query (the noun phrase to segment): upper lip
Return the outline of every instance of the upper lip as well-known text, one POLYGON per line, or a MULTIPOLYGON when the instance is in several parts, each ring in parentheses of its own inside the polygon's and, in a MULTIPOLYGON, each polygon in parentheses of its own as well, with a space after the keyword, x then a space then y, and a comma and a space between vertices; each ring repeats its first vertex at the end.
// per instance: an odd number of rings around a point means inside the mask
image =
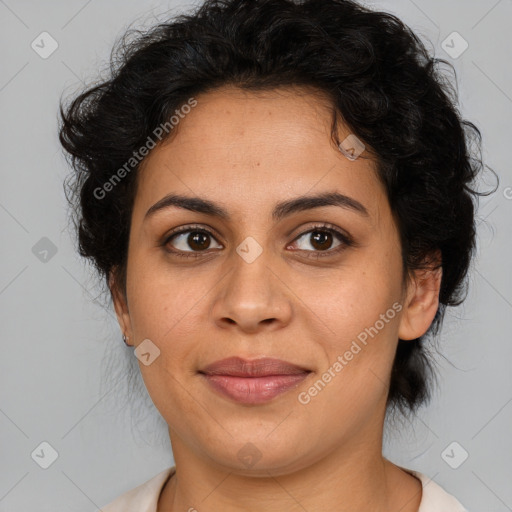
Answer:
POLYGON ((200 370, 200 373, 211 375, 225 375, 237 377, 257 377, 283 375, 295 375, 310 372, 310 370, 302 367, 282 360, 271 358, 264 358, 249 360, 244 359, 240 357, 230 357, 225 359, 217 361, 200 370))

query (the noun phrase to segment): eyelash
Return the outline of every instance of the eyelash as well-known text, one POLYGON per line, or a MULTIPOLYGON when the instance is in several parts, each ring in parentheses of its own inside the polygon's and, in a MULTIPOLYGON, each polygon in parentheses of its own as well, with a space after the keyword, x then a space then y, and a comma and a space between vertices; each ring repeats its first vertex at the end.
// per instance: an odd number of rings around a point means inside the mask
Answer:
MULTIPOLYGON (((354 241, 347 235, 337 229, 330 224, 317 224, 296 236, 293 241, 294 242, 309 233, 317 231, 334 235, 341 243, 336 249, 330 249, 323 251, 315 251, 297 250, 300 252, 312 253, 305 257, 312 258, 319 258, 338 254, 347 248, 355 245, 354 241)), ((192 232, 202 233, 215 238, 213 233, 201 227, 192 226, 188 226, 173 232, 167 236, 161 245, 165 247, 168 252, 178 257, 191 258, 201 257, 206 251, 182 251, 166 248, 171 240, 181 234, 192 232)))

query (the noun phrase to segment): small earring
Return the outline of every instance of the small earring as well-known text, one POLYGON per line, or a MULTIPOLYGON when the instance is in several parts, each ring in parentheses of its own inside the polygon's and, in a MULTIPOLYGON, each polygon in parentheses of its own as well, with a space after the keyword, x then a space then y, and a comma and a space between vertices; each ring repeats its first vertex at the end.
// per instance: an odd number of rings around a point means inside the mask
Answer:
POLYGON ((131 345, 127 343, 127 342, 129 338, 124 334, 123 333, 123 338, 122 336, 123 342, 124 342, 126 346, 131 346, 131 345))

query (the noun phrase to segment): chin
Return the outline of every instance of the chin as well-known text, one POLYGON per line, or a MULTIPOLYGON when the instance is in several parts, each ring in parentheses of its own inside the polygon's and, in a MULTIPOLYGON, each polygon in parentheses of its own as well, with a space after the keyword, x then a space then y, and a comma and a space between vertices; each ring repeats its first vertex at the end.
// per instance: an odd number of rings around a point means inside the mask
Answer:
POLYGON ((226 442, 220 441, 212 446, 211 438, 204 450, 208 455, 208 459, 216 462, 223 470, 246 476, 257 477, 263 477, 276 476, 288 474, 308 466, 314 458, 311 454, 301 453, 297 450, 297 446, 308 446, 307 440, 300 440, 289 435, 283 436, 276 436, 272 439, 265 437, 269 434, 259 432, 252 436, 245 435, 239 437, 226 435, 226 442))

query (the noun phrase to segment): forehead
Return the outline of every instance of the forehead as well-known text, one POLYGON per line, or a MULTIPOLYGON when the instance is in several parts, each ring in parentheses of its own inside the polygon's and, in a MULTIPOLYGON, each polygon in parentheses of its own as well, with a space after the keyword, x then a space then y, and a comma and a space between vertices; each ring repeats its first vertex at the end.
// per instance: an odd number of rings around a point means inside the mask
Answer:
MULTIPOLYGON (((385 197, 383 186, 377 177, 375 161, 366 153, 354 161, 347 159, 331 141, 332 107, 328 98, 315 91, 302 88, 284 88, 268 91, 249 92, 233 87, 225 87, 196 96, 197 105, 181 119, 168 140, 154 149, 145 160, 140 171, 137 201, 148 208, 167 193, 176 192, 209 198, 220 203, 228 203, 230 199, 262 205, 272 201, 294 198, 301 195, 336 190, 368 204, 369 210, 385 197)), ((341 142, 351 133, 342 123, 338 123, 338 137, 341 142)))
POLYGON ((198 104, 187 118, 194 120, 179 127, 189 137, 198 135, 208 128, 208 140, 212 143, 218 142, 225 143, 225 137, 233 137, 240 142, 245 142, 253 136, 257 136, 255 143, 269 142, 265 137, 265 126, 269 131, 285 129, 288 143, 298 142, 304 140, 303 130, 307 126, 308 138, 316 131, 316 138, 325 135, 325 121, 329 118, 331 107, 326 95, 313 89, 294 87, 286 87, 262 91, 249 91, 230 86, 226 86, 201 95, 197 97, 198 104), (250 129, 257 130, 254 134, 250 129))

